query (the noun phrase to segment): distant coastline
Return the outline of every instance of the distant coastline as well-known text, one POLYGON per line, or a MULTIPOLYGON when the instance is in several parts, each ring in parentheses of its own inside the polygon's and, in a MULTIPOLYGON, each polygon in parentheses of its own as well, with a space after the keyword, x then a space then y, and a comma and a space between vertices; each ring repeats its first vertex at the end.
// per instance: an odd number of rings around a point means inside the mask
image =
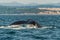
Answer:
POLYGON ((49 14, 54 15, 58 15, 59 14, 60 16, 60 8, 38 8, 41 10, 46 10, 41 12, 41 11, 37 14, 46 14, 51 15, 49 14))

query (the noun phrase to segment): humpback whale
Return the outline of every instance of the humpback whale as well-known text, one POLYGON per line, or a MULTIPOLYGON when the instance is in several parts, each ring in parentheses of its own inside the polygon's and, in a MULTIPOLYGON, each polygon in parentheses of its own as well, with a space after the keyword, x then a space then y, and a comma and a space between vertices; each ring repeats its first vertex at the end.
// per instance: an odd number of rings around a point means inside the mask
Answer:
POLYGON ((22 29, 26 29, 37 28, 43 28, 37 21, 30 19, 26 20, 21 20, 23 21, 19 20, 21 21, 16 21, 5 27, 6 26, 1 26, 0 28, 9 29, 18 29, 16 30, 22 29))
POLYGON ((31 27, 35 27, 38 28, 42 27, 40 24, 35 21, 31 19, 26 20, 28 21, 22 20, 23 21, 18 21, 14 22, 11 24, 9 25, 17 25, 26 24, 31 26, 31 27), (32 25, 33 25, 34 26, 32 26, 32 25))

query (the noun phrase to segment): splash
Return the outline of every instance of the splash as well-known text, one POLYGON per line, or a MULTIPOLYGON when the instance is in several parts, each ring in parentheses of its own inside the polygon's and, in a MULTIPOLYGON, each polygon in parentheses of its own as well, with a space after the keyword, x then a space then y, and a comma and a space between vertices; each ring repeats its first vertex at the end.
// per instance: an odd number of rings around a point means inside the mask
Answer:
MULTIPOLYGON (((12 25, 8 26, 0 26, 0 28, 7 29, 13 29, 17 30, 24 29, 43 29, 52 28, 54 27, 49 27, 45 26, 40 28, 32 27, 23 27, 19 25, 12 25)), ((56 28, 55 26, 54 28, 56 28)))

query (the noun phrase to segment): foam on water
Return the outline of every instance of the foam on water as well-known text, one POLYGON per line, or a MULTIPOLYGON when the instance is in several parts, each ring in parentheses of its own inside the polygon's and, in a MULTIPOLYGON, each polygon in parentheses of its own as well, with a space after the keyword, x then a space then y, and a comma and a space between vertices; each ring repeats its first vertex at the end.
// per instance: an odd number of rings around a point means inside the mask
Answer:
MULTIPOLYGON (((34 29, 32 28, 37 29, 44 29, 49 28, 53 28, 51 25, 51 27, 45 26, 40 28, 32 27, 22 27, 18 25, 13 25, 9 26, 0 26, 0 28, 7 29, 13 29, 17 30, 22 29, 34 29)), ((55 28, 57 27, 53 27, 55 28)))

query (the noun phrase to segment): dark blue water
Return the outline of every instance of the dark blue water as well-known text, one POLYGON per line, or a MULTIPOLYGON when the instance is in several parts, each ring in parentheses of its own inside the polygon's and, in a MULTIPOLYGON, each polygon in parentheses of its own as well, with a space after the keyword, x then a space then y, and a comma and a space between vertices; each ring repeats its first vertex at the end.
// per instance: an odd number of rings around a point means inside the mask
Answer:
POLYGON ((1 15, 0 16, 0 25, 9 25, 14 22, 16 21, 25 20, 32 19, 39 23, 40 25, 44 27, 44 26, 51 27, 52 25, 52 27, 52 28, 48 28, 44 29, 23 29, 19 30, 7 29, 0 29, 0 40, 60 40, 60 15, 34 15, 36 16, 31 15, 25 16, 27 15, 22 16, 24 15, 15 16, 17 15, 14 16, 10 15, 11 16, 7 15, 8 16, 4 15, 5 16, 1 15), (54 28, 53 27, 56 27, 57 28, 54 28))
POLYGON ((16 30, 4 29, 0 29, 0 40, 60 40, 60 29, 56 29, 58 28, 54 29, 28 29, 16 30))

